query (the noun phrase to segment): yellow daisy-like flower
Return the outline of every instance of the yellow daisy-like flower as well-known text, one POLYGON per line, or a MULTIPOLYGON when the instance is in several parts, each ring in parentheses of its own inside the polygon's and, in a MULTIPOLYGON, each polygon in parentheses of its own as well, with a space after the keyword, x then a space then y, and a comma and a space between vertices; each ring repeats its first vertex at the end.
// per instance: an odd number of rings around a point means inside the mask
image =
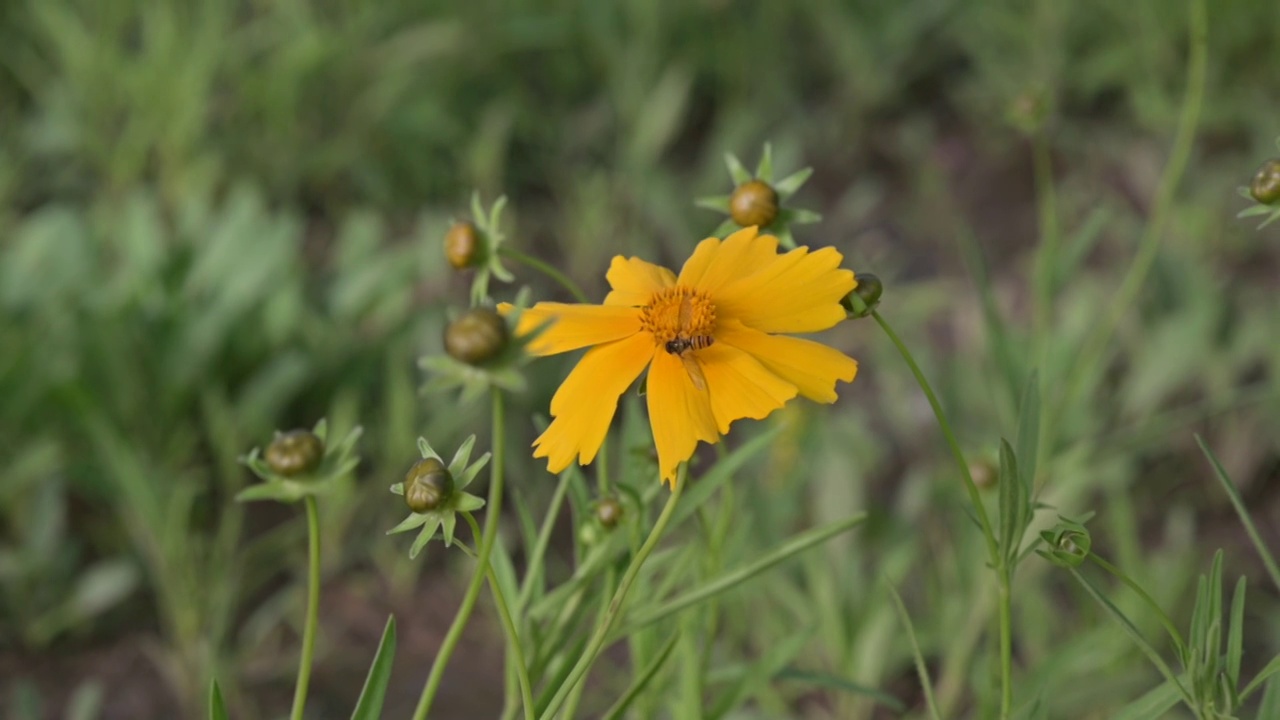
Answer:
POLYGON ((559 473, 576 458, 584 466, 593 460, 605 438, 621 394, 648 368, 647 403, 662 479, 673 484, 678 464, 692 455, 699 440, 714 445, 736 419, 762 419, 799 394, 822 403, 836 401, 835 382, 855 379, 857 361, 820 343, 775 333, 809 333, 828 329, 847 317, 839 301, 856 286, 853 272, 839 267, 844 257, 832 247, 810 252, 806 246, 778 255, 776 238, 748 227, 723 240, 703 239, 677 276, 668 269, 634 258, 614 257, 606 277, 612 289, 602 305, 539 303, 521 313, 516 334, 526 334, 547 326, 527 347, 534 355, 549 355, 591 347, 554 395, 550 406, 553 422, 535 442, 534 457, 547 457, 549 472, 559 473))

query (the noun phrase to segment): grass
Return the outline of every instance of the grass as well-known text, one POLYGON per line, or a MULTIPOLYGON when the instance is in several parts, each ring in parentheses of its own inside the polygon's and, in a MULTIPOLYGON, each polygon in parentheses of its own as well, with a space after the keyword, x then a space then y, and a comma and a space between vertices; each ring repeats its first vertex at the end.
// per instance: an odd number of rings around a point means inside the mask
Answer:
MULTIPOLYGON (((424 586, 452 582, 465 557, 409 562, 402 543, 382 535, 404 511, 384 487, 404 475, 419 434, 446 448, 486 426, 485 406, 418 394, 417 355, 436 352, 447 314, 467 304, 467 283, 444 264, 439 240, 476 188, 487 203, 507 193, 510 248, 554 265, 599 300, 609 258, 620 253, 675 264, 720 220, 692 199, 726 192, 722 154, 751 158, 770 140, 778 169, 816 168, 795 201, 826 218, 794 229, 800 244, 838 246, 850 266, 886 280, 881 308, 937 394, 969 470, 1000 466, 1002 437, 1022 464, 1020 401, 1034 372, 1042 399, 1027 526, 1002 532, 1013 498, 979 485, 976 505, 997 521, 1010 595, 1006 660, 996 629, 1004 607, 972 504, 911 371, 873 320, 849 322, 824 338, 859 359, 862 373, 834 408, 797 404, 758 428, 734 429, 732 470, 708 454, 648 563, 625 578, 627 656, 604 652, 580 694, 533 689, 592 717, 622 701, 633 717, 758 716, 836 717, 1158 717, 1178 699, 1149 657, 1160 658, 1191 700, 1165 717, 1205 714, 1220 653, 1241 690, 1280 649, 1272 493, 1280 450, 1275 230, 1236 220, 1236 192, 1275 147, 1280 8, 1263 0, 1218 4, 1139 2, 848 3, 652 2, 308 2, 20 0, 0 7, 0 557, 0 673, 18 678, 0 693, 6 718, 46 718, 64 707, 25 660, 61 658, 159 636, 162 661, 133 717, 198 716, 215 674, 232 717, 278 717, 304 599, 305 526, 300 516, 230 502, 251 479, 237 459, 276 428, 363 425, 362 466, 319 504, 325 588, 347 588, 378 616, 394 608, 403 634, 424 586), (1041 532, 1088 513, 1092 547, 1128 580, 1087 564, 1064 571, 1031 552, 1041 532), (865 523, 740 584, 735 579, 801 532, 867 512, 865 523), (1248 577, 1239 624, 1220 589, 1248 577), (708 605, 666 611, 727 577, 708 605), (1189 633, 1179 648, 1150 602, 1189 633), (1249 629, 1227 650, 1232 622, 1249 629)), ((510 582, 522 631, 552 634, 566 606, 602 617, 625 572, 586 539, 594 477, 557 485, 522 453, 567 366, 552 359, 526 367, 527 391, 508 398, 509 496, 492 584, 510 582), (543 510, 567 496, 574 530, 541 531, 543 510), (516 584, 533 547, 545 577, 516 584), (575 586, 573 571, 590 561, 601 573, 575 586)), ((631 403, 632 425, 613 441, 610 483, 627 503, 629 520, 604 543, 613 552, 639 552, 660 500, 636 466, 644 413, 631 403)), ((109 668, 57 666, 90 718, 116 709, 109 668)), ((554 678, 590 627, 528 655, 539 678, 554 678)), ((507 263, 537 299, 569 299, 542 274, 507 263)), ((432 650, 400 637, 398 665, 424 677, 432 650)), ((340 667, 342 633, 320 633, 316 668, 340 667)), ((364 670, 329 691, 350 708, 364 670)), ((1262 684, 1241 702, 1247 718, 1264 703, 1262 684)))

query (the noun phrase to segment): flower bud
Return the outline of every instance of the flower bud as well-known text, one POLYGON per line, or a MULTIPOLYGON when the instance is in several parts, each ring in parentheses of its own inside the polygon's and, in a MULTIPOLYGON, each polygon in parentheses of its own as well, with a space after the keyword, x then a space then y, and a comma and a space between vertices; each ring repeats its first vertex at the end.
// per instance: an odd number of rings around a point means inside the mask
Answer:
POLYGON ((730 215, 733 221, 743 227, 753 226, 765 227, 774 222, 778 215, 779 199, 776 191, 769 184, 757 179, 743 183, 735 188, 730 198, 730 215))
POLYGON ((871 273, 857 273, 855 277, 857 284, 856 288, 840 302, 846 310, 854 317, 866 317, 878 304, 883 292, 883 285, 879 277, 871 273), (853 302, 855 295, 861 302, 853 302))
POLYGON ((444 335, 445 350, 452 357, 462 362, 472 365, 478 365, 498 355, 504 348, 508 339, 508 329, 502 317, 492 310, 477 308, 468 311, 447 325, 444 335))
POLYGON ((982 490, 986 490, 995 487, 998 482, 998 468, 988 459, 984 457, 974 460, 969 463, 969 469, 970 475, 975 485, 982 490))
POLYGON ((481 242, 479 232, 473 223, 464 221, 455 223, 447 232, 444 238, 444 247, 446 259, 455 269, 463 269, 477 265, 480 260, 481 242))
POLYGON ((1264 205, 1272 205, 1280 202, 1280 158, 1274 158, 1265 162, 1256 173, 1250 187, 1250 193, 1255 200, 1264 205))
POLYGON ((266 450, 265 457, 268 467, 280 476, 291 477, 314 470, 319 464, 324 454, 324 445, 320 438, 308 430, 297 429, 284 433, 278 433, 266 450))
POLYGON ((410 510, 416 513, 422 513, 440 508, 451 496, 455 488, 454 480, 451 474, 438 459, 433 457, 421 460, 413 465, 405 475, 404 488, 404 499, 410 510))
POLYGON ((624 513, 624 509, 621 503, 615 497, 606 497, 601 499, 596 503, 594 511, 596 519, 604 528, 609 529, 615 528, 622 518, 624 513))

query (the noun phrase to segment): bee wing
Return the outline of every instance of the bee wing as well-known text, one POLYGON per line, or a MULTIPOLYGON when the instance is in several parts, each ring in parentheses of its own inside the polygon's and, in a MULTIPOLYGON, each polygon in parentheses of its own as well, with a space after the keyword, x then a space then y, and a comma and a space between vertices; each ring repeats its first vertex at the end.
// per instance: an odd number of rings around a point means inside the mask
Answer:
POLYGON ((682 353, 679 356, 695 388, 700 391, 706 391, 706 381, 700 366, 695 358, 688 353, 682 353))

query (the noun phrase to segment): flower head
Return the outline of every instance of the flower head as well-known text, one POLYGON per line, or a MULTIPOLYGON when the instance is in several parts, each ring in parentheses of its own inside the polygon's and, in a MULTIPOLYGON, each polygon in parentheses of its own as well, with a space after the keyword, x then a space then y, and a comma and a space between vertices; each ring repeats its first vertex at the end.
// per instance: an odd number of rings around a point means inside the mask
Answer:
POLYGON ((464 491, 490 459, 491 454, 487 451, 474 462, 469 462, 476 438, 472 434, 459 448, 446 467, 441 457, 424 438, 419 437, 418 444, 422 459, 412 466, 406 475, 405 481, 391 486, 391 492, 404 496, 411 514, 394 528, 388 531, 387 535, 421 529, 410 550, 410 557, 414 559, 439 530, 447 547, 453 542, 458 513, 469 513, 479 509, 486 503, 483 499, 464 491))
POLYGON ((647 368, 647 403, 662 479, 673 483, 679 463, 691 457, 698 442, 716 443, 736 419, 762 419, 799 394, 824 404, 836 401, 835 382, 854 380, 856 361, 819 343, 780 334, 816 332, 830 328, 847 316, 839 301, 857 285, 852 271, 839 268, 843 256, 832 247, 811 252, 805 246, 779 255, 778 239, 749 227, 724 239, 708 238, 699 244, 679 274, 636 258, 615 257, 606 276, 612 289, 601 305, 539 303, 521 314, 516 330, 521 335, 546 327, 527 345, 530 353, 545 356, 590 347, 553 397, 550 408, 554 421, 535 442, 534 456, 547 458, 550 472, 562 472, 575 458, 582 464, 590 463, 603 443, 621 395, 647 368))

